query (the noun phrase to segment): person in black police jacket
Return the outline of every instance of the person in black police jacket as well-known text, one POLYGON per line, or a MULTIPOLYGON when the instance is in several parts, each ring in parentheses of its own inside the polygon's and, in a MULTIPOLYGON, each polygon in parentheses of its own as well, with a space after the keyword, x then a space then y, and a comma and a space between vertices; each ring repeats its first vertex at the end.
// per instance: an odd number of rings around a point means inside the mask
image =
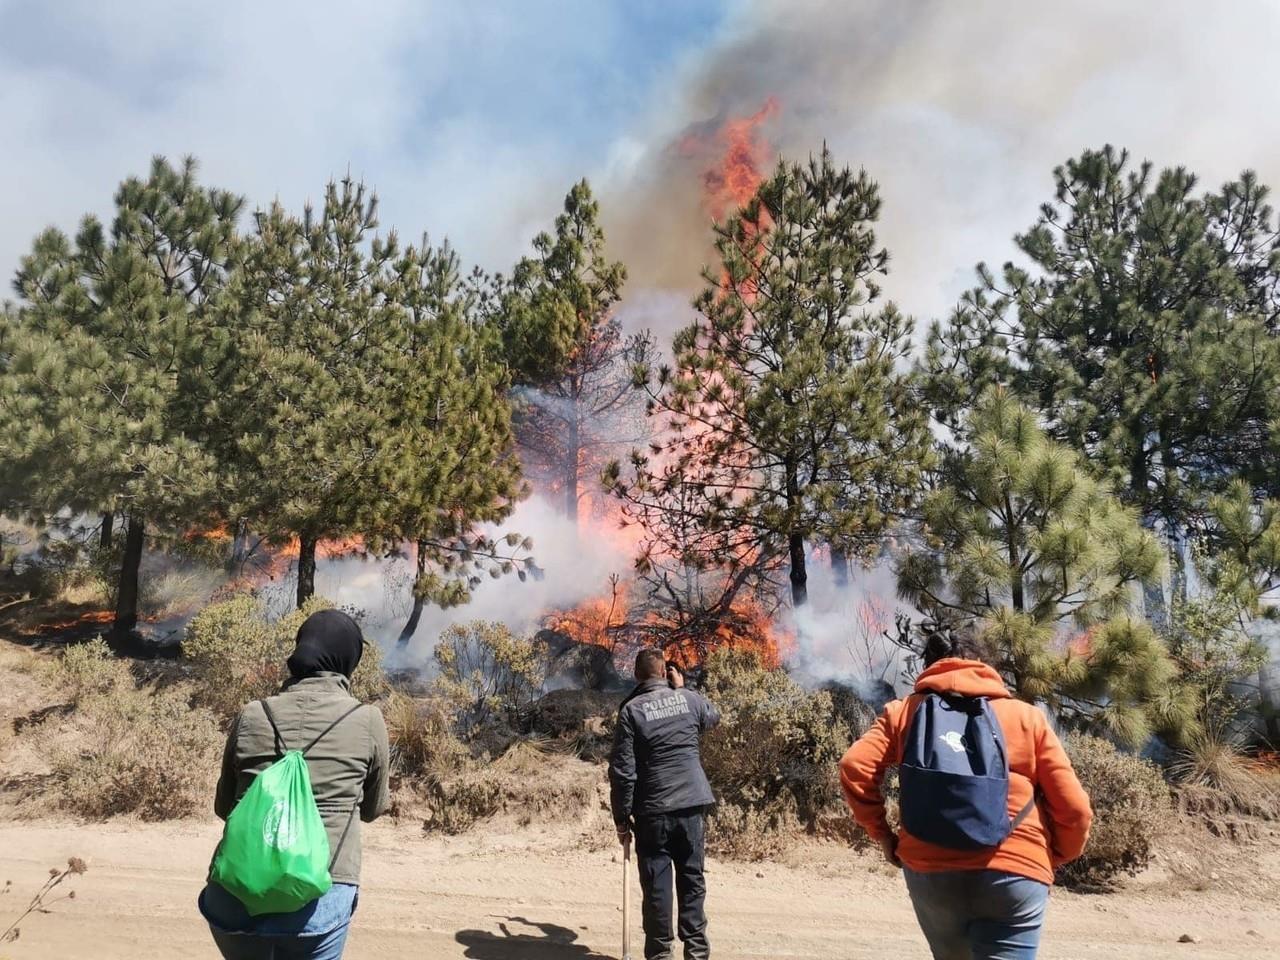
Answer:
POLYGON ((719 722, 719 713, 701 694, 684 687, 683 674, 673 665, 667 665, 660 650, 646 649, 637 654, 634 673, 638 684, 620 708, 610 765, 611 807, 620 843, 628 843, 634 830, 642 891, 646 960, 668 960, 673 957, 672 916, 673 878, 679 910, 678 931, 686 960, 706 960, 709 956, 705 912, 704 847, 706 810, 716 801, 700 760, 699 737, 719 722))

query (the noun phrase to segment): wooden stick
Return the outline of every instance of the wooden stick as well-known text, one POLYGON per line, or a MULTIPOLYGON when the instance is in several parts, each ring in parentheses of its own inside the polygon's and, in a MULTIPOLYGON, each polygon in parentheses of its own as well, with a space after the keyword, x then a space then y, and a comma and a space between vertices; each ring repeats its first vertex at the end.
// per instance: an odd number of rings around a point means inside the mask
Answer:
POLYGON ((622 960, 631 960, 630 943, 630 911, 631 897, 630 893, 631 881, 632 842, 629 837, 624 844, 623 871, 623 896, 622 919, 623 926, 622 937, 622 960))

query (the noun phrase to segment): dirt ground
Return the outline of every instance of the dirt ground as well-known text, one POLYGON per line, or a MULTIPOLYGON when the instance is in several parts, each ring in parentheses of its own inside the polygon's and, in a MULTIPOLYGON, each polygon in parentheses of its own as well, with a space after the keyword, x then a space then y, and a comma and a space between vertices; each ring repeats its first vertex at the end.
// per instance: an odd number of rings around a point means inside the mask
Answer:
MULTIPOLYGON (((425 836, 416 817, 381 821, 366 830, 362 895, 347 954, 353 960, 598 960, 620 956, 622 867, 616 849, 586 840, 607 828, 568 816, 547 825, 483 824, 461 837, 425 836)), ((0 644, 0 892, 0 931, 10 923, 53 869, 74 856, 86 860, 89 871, 67 885, 77 896, 23 922, 19 941, 0 945, 0 960, 218 960, 195 903, 221 825, 214 819, 153 824, 122 818, 99 824, 48 818, 40 813, 38 766, 21 730, 52 707, 34 652, 0 644)), ((1054 891, 1041 957, 1057 960, 1094 958, 1236 960, 1274 955, 1280 947, 1280 829, 1265 823, 1242 843, 1214 838, 1192 823, 1162 843, 1156 864, 1115 894, 1085 896, 1054 891), (1178 944, 1184 933, 1200 942, 1178 944)), ((710 931, 715 955, 729 960, 879 958, 928 960, 899 876, 880 860, 833 843, 804 843, 793 849, 781 864, 708 863, 710 931)), ((633 956, 640 959, 638 891, 633 912, 633 956)))
MULTIPOLYGON (((383 822, 370 829, 366 837, 364 885, 347 955, 355 960, 594 960, 620 956, 621 865, 612 851, 587 852, 570 834, 538 829, 483 831, 456 838, 424 838, 415 825, 383 822)), ((121 821, 92 825, 39 821, 0 823, 0 884, 11 879, 14 892, 0 899, 0 918, 16 913, 25 893, 40 885, 49 869, 76 855, 88 861, 89 871, 75 882, 77 897, 25 922, 20 941, 0 947, 4 959, 75 958, 98 960, 164 960, 218 957, 194 904, 219 827, 216 821, 155 826, 121 821)), ((709 906, 713 947, 719 957, 753 960, 768 958, 928 958, 899 878, 869 857, 816 843, 796 851, 788 864, 709 864, 709 906)), ((1054 892, 1041 957, 1063 960, 1094 958, 1261 958, 1280 950, 1280 901, 1239 895, 1228 886, 1176 893, 1156 868, 1122 894, 1083 896, 1054 892), (1183 933, 1197 937, 1200 943, 1178 944, 1183 933)))

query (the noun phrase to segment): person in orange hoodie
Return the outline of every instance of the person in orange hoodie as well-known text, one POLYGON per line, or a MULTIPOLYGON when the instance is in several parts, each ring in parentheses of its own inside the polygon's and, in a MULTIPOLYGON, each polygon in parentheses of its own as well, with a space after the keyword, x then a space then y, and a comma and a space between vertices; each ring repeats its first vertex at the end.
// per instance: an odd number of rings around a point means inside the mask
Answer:
MULTIPOLYGON (((910 697, 890 702, 868 732, 850 747, 840 763, 841 786, 853 817, 881 847, 888 862, 902 869, 917 918, 936 960, 1034 960, 1055 868, 1081 855, 1093 820, 1089 799, 1044 714, 1038 708, 1011 695, 997 671, 979 660, 963 658, 963 646, 951 638, 935 633, 926 641, 923 670, 910 697), (1008 835, 992 847, 960 849, 919 840, 904 829, 895 835, 887 821, 881 785, 888 767, 902 764, 915 714, 931 693, 979 704, 984 699, 998 725, 1008 766, 1007 801, 1008 835)), ((965 748, 955 734, 943 734, 943 745, 957 752, 965 748)))

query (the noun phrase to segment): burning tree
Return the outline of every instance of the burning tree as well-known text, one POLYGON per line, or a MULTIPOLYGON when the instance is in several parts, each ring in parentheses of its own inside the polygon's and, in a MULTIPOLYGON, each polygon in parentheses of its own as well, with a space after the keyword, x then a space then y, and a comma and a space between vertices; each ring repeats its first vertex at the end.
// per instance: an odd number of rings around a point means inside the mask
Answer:
MULTIPOLYGON (((128 518, 117 587, 113 635, 123 639, 138 621, 139 574, 148 528, 185 525, 208 515, 217 490, 217 462, 200 439, 205 431, 202 412, 192 399, 206 394, 203 383, 215 355, 217 309, 238 242, 235 225, 243 204, 242 198, 198 184, 194 159, 175 166, 157 157, 147 178, 126 179, 115 196, 116 215, 108 231, 95 217, 86 217, 73 241, 54 228, 38 237, 18 273, 14 286, 22 299, 18 309, 0 315, 0 460, 21 484, 21 495, 12 506, 44 514, 66 509, 105 515, 104 534, 117 513, 128 518)), ((0 487, 16 493, 18 484, 0 481, 0 487)))
POLYGON ((645 331, 625 336, 614 313, 626 275, 623 264, 606 259, 598 206, 585 179, 574 186, 565 198, 563 213, 556 219, 554 236, 543 232, 533 242, 538 256, 522 260, 516 267, 499 316, 508 357, 517 374, 516 436, 528 469, 562 495, 565 515, 577 521, 581 499, 598 474, 605 449, 638 442, 639 398, 633 387, 633 369, 654 360, 653 338, 645 331))
POLYGON ((669 585, 678 571, 721 571, 721 594, 710 606, 727 607, 740 589, 753 582, 764 594, 774 572, 787 567, 793 604, 807 602, 807 552, 816 544, 826 544, 848 557, 874 556, 886 530, 912 504, 933 444, 910 377, 900 369, 910 350, 911 323, 890 304, 872 310, 889 257, 872 230, 880 209, 878 189, 866 174, 838 168, 826 148, 806 164, 781 164, 747 204, 714 230, 721 266, 705 273, 707 287, 695 303, 700 316, 673 339, 674 366, 647 372, 649 411, 660 431, 648 451, 633 451, 628 477, 616 462, 607 469, 606 483, 623 503, 625 516, 646 531, 640 564, 669 585))
POLYGON ((1149 624, 1129 614, 1139 586, 1160 574, 1163 556, 1155 537, 1088 472, 1079 455, 1047 437, 1032 412, 998 389, 983 397, 966 423, 963 448, 950 451, 943 469, 944 483, 923 504, 923 529, 928 549, 906 552, 899 568, 900 591, 935 623, 974 635, 984 659, 1002 672, 1020 698, 1046 701, 1077 724, 1101 727, 1125 743, 1140 744, 1152 729, 1182 735, 1194 721, 1186 693, 1176 682, 1176 667, 1149 624))

